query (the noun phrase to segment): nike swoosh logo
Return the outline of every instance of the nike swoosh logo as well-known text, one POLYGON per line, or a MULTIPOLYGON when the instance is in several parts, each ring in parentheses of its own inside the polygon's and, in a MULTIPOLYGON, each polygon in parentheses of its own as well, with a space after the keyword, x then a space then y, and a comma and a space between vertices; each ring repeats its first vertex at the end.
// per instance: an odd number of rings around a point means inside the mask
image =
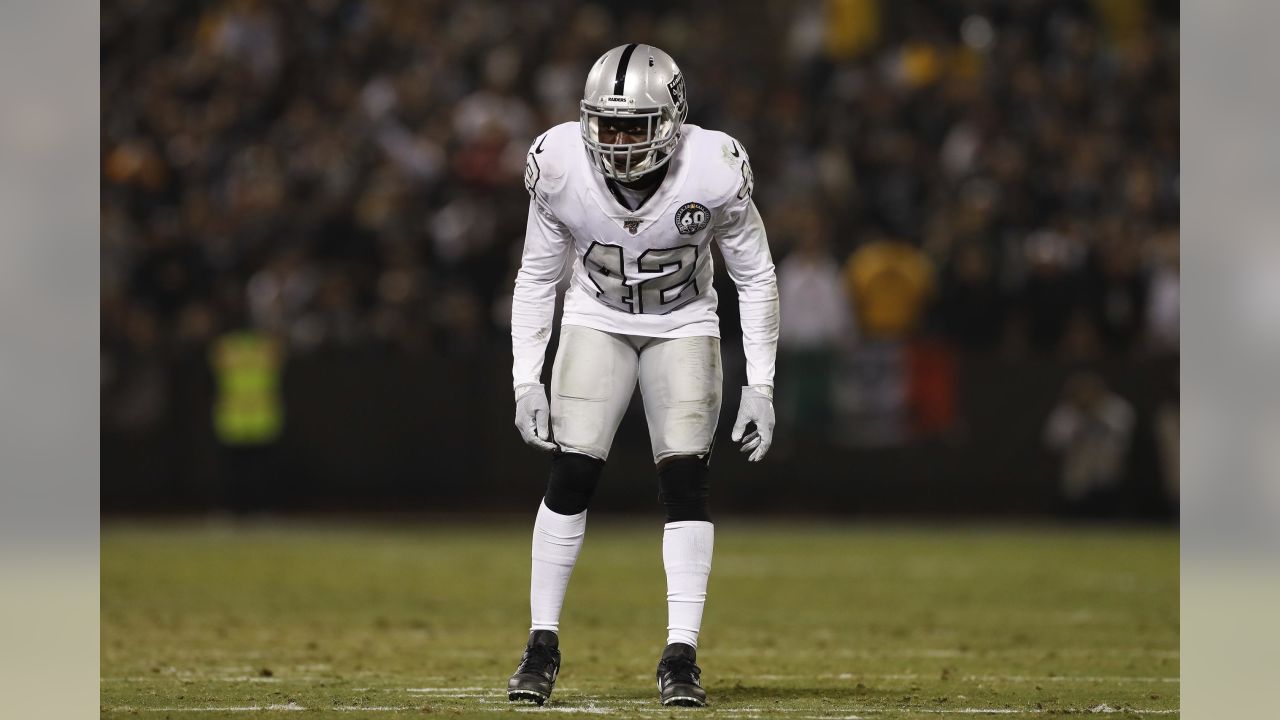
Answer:
POLYGON ((537 147, 535 149, 535 154, 541 154, 543 151, 542 146, 545 141, 545 134, 540 140, 537 147))
POLYGON ((734 158, 740 157, 740 153, 738 147, 734 141, 733 146, 733 150, 732 154, 734 158))

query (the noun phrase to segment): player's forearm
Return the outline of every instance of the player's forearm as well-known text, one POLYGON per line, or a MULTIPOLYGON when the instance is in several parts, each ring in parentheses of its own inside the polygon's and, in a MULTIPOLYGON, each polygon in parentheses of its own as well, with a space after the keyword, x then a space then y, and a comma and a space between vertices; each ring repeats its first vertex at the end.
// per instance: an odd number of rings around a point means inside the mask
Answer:
POLYGON ((540 382, 547 344, 551 335, 556 291, 556 277, 531 277, 522 269, 517 278, 513 295, 511 325, 513 364, 513 387, 523 384, 540 382))
POLYGON ((513 386, 540 382, 547 344, 551 334, 554 312, 557 283, 565 268, 566 254, 570 246, 570 238, 567 232, 548 210, 540 206, 536 200, 530 200, 525 241, 520 268, 516 276, 511 313, 513 364, 513 386))
POLYGON ((747 198, 729 212, 718 239, 727 271, 737 287, 748 385, 773 387, 775 359, 779 330, 778 289, 775 268, 769 249, 765 227, 757 209, 751 199, 747 198))
POLYGON ((546 345, 545 341, 541 342, 534 342, 517 340, 513 333, 513 363, 512 374, 513 378, 512 387, 515 388, 520 386, 540 383, 544 360, 546 345))
POLYGON ((739 301, 744 353, 746 361, 747 385, 773 387, 776 354, 779 331, 779 310, 776 283, 768 287, 749 292, 739 291, 739 301))

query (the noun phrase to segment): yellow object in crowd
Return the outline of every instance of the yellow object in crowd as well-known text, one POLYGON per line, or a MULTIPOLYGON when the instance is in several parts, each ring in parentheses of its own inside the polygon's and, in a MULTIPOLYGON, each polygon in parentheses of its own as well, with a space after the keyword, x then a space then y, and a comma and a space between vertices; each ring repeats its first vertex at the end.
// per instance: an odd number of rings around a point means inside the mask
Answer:
POLYGON ((939 49, 932 44, 924 43, 908 43, 902 48, 901 57, 903 79, 908 87, 917 88, 929 85, 939 78, 942 71, 942 60, 939 49))
POLYGON ((1117 46, 1127 46, 1141 35, 1148 20, 1149 11, 1148 0, 1092 0, 1092 7, 1102 22, 1102 26, 1109 41, 1117 46))
POLYGON ((878 41, 880 32, 880 13, 878 0, 828 0, 826 4, 826 23, 825 46, 827 57, 834 61, 852 59, 866 52, 878 41))
POLYGON ((216 436, 222 444, 240 446, 268 444, 275 441, 282 432, 284 417, 281 387, 283 352, 279 342, 274 338, 263 333, 245 330, 223 334, 214 341, 210 357, 217 384, 217 392, 213 407, 213 421, 216 436))
POLYGON ((847 290, 852 296, 863 334, 868 337, 889 339, 903 337, 915 329, 934 290, 934 269, 932 263, 924 252, 909 243, 898 241, 875 241, 863 245, 851 254, 845 265, 844 276, 847 290))

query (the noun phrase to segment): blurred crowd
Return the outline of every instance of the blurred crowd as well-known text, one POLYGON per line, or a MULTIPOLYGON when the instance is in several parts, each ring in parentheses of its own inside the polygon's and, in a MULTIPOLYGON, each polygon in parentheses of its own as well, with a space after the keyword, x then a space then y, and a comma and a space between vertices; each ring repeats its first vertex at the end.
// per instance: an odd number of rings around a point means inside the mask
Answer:
POLYGON ((747 147, 783 288, 783 351, 799 355, 852 339, 930 337, 967 352, 1072 357, 1176 353, 1178 338, 1178 4, 1137 0, 1031 2, 850 0, 794 2, 533 2, 393 0, 205 1, 119 0, 102 5, 102 340, 104 389, 120 398, 105 404, 122 424, 158 401, 145 391, 177 354, 206 351, 217 335, 248 326, 279 337, 292 354, 343 346, 459 356, 506 353, 510 296, 528 204, 520 178, 530 140, 550 125, 574 119, 588 65, 603 52, 626 41, 651 42, 672 54, 686 75, 693 123, 730 132, 747 147))

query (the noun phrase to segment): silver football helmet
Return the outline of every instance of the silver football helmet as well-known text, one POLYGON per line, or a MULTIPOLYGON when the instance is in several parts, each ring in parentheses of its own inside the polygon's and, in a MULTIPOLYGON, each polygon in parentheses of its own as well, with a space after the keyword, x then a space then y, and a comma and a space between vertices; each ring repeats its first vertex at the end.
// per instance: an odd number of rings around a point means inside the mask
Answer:
POLYGON ((582 138, 597 170, 606 176, 622 182, 633 181, 664 166, 670 159, 680 139, 682 126, 687 116, 687 107, 684 78, 675 62, 667 53, 650 45, 633 43, 612 49, 595 62, 588 75, 581 104, 580 122, 582 138), (602 143, 600 137, 601 124, 621 121, 633 122, 638 130, 643 127, 645 140, 633 143, 602 143))

